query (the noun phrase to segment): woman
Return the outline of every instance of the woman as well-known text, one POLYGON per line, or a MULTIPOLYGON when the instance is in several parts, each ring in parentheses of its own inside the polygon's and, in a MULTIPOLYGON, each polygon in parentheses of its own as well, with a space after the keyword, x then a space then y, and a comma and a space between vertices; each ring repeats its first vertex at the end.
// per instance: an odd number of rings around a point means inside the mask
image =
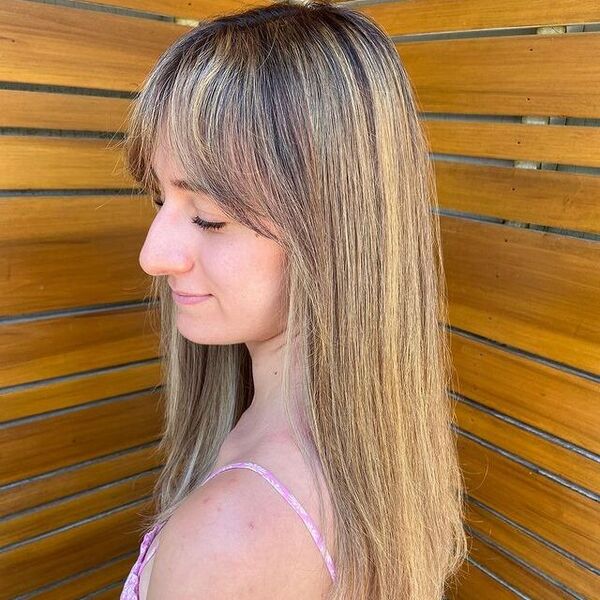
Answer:
POLYGON ((451 424, 453 411, 446 389, 451 372, 445 333, 446 306, 432 170, 410 83, 393 43, 372 20, 343 6, 310 1, 279 3, 201 22, 165 51, 146 80, 131 114, 125 160, 131 174, 160 206, 140 252, 140 266, 153 277, 153 292, 160 304, 161 353, 164 357, 165 427, 160 446, 166 457, 155 491, 156 509, 120 598, 145 600, 220 599, 435 600, 443 597, 445 584, 458 570, 467 553, 463 522, 463 486, 451 424))

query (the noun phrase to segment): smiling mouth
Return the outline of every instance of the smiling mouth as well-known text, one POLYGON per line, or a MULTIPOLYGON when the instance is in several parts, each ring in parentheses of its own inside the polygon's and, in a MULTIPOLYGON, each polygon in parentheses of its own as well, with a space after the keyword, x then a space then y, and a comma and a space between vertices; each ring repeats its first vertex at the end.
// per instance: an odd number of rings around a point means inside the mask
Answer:
POLYGON ((174 301, 180 304, 193 304, 206 301, 213 296, 209 294, 205 295, 182 295, 172 290, 172 297, 174 301))

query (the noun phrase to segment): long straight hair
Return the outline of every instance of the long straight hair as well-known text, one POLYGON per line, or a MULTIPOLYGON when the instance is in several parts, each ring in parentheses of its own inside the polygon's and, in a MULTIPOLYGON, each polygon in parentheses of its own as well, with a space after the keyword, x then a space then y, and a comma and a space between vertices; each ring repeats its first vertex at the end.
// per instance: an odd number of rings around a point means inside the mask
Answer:
MULTIPOLYGON (((131 175, 152 198, 160 192, 151 157, 160 142, 196 189, 210 195, 231 218, 278 243, 284 249, 287 314, 283 399, 292 398, 289 387, 291 365, 301 374, 302 404, 286 409, 294 437, 314 476, 323 475, 334 515, 333 538, 326 541, 338 573, 327 597, 333 600, 441 600, 451 577, 455 578, 467 554, 464 519, 464 486, 453 429, 454 407, 448 392, 452 371, 447 333, 447 299, 443 270, 434 175, 410 82, 393 42, 372 19, 345 6, 310 0, 303 2, 281 2, 204 20, 165 49, 146 79, 129 115, 124 161, 131 175)), ((175 326, 175 310, 165 276, 152 280, 150 296, 157 300, 163 373, 164 426, 159 448, 166 460, 154 489, 155 511, 147 527, 165 521, 214 466, 220 446, 253 398, 251 360, 245 344, 203 345, 184 339, 175 326)))

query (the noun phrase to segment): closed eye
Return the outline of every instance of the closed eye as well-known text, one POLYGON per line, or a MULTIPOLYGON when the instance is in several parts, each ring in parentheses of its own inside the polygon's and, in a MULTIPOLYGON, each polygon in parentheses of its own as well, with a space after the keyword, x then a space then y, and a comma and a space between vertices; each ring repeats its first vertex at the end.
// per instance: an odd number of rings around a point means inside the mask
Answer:
MULTIPOLYGON (((227 223, 206 221, 202 219, 198 216, 197 216, 192 219, 192 223, 196 224, 200 227, 207 230, 215 230, 220 229, 226 225, 227 223)), ((160 207, 163 206, 164 202, 158 199, 153 199, 153 203, 160 207)))

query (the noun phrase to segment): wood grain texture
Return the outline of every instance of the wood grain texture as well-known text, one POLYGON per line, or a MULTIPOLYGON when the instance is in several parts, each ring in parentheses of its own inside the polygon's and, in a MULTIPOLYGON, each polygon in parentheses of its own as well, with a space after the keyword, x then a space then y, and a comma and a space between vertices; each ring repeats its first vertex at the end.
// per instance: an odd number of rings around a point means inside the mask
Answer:
POLYGON ((33 591, 37 588, 96 567, 133 551, 139 546, 141 535, 139 520, 141 514, 147 514, 150 508, 150 502, 145 500, 88 521, 57 531, 52 536, 42 537, 18 546, 13 547, 5 551, 0 562, 0 579, 3 583, 3 592, 10 598, 33 591))
MULTIPOLYGON (((57 584, 50 589, 35 592, 35 600, 78 600, 108 585, 118 582, 121 587, 139 553, 139 547, 132 552, 128 553, 121 557, 100 565, 96 568, 70 578, 57 584)), ((120 589, 109 597, 113 600, 118 600, 120 589)), ((94 599, 98 598, 95 594, 94 599)))
POLYGON ((525 566, 513 560, 495 548, 483 542, 475 536, 470 536, 470 542, 471 546, 470 557, 491 571, 504 582, 520 592, 529 598, 542 598, 546 600, 572 600, 573 596, 545 579, 525 566))
POLYGON ((0 423, 46 413, 75 406, 113 396, 122 395, 161 385, 160 368, 159 359, 150 362, 87 373, 53 381, 44 381, 0 392, 0 423))
POLYGON ((567 229, 600 233, 600 177, 570 172, 478 165, 441 160, 433 160, 439 203, 441 208, 541 225, 567 229))
POLYGON ((446 0, 403 0, 401 1, 376 3, 358 7, 359 11, 374 19, 390 36, 398 35, 500 28, 558 26, 600 21, 600 6, 596 0, 569 0, 550 4, 544 0, 531 0, 527 2, 520 0, 505 0, 501 3, 491 0, 454 0, 450 3, 446 0))
POLYGON ((15 136, 5 135, 0 141, 2 152, 0 156, 0 188, 16 190, 55 189, 88 189, 109 188, 126 190, 136 187, 135 183, 126 171, 123 164, 123 142, 120 140, 42 136, 15 136))
POLYGON ((449 297, 449 317, 451 325, 504 344, 510 345, 592 373, 600 374, 600 355, 598 345, 600 338, 600 322, 597 317, 598 297, 600 290, 600 245, 592 241, 466 219, 441 216, 443 258, 449 297))
MULTIPOLYGON (((461 429, 477 436, 512 454, 533 464, 538 468, 546 470, 556 476, 573 483, 600 496, 600 470, 597 462, 585 456, 543 438, 465 403, 459 401, 456 405, 456 413, 461 429)), ((566 405, 562 411, 569 410, 566 405)))
POLYGON ((422 121, 432 152, 479 157, 515 160, 524 160, 596 167, 600 166, 600 128, 583 126, 539 125, 511 123, 491 123, 454 120, 426 120, 422 121))
POLYGON ((0 466, 0 485, 4 485, 123 450, 157 440, 161 434, 162 426, 159 397, 157 393, 140 393, 126 398, 97 403, 49 416, 43 419, 20 422, 0 429, 0 445, 3 449, 3 460, 0 466))
POLYGON ((448 588, 448 596, 449 600, 480 600, 483 598, 497 600, 515 600, 516 595, 507 587, 470 562, 465 562, 459 574, 459 586, 453 586, 448 588))
POLYGON ((505 549, 518 559, 522 560, 557 581, 562 582, 575 593, 590 598, 594 597, 598 582, 597 575, 591 570, 581 565, 576 561, 535 538, 527 529, 521 530, 488 510, 477 506, 472 502, 468 502, 466 506, 466 523, 471 528, 490 539, 496 544, 505 549))
POLYGON ((507 348, 477 340, 455 332, 449 337, 455 379, 450 387, 455 392, 482 405, 557 437, 567 442, 600 454, 600 440, 597 433, 600 429, 600 386, 597 382, 556 366, 550 365, 507 348))
POLYGON ((597 518, 597 502, 590 498, 486 447, 460 434, 458 441, 459 456, 469 495, 503 515, 517 524, 538 535, 591 565, 600 565, 600 524, 597 518))
POLYGON ((105 310, 77 313, 62 317, 57 316, 28 321, 8 321, 0 325, 0 386, 12 386, 119 365, 156 358, 158 354, 158 336, 152 325, 156 320, 150 313, 156 314, 155 309, 149 311, 146 305, 130 308, 113 308, 105 310))
POLYGON ((0 282, 0 315, 23 315, 46 311, 113 303, 139 301, 149 298, 150 278, 140 267, 138 258, 155 211, 147 197, 134 194, 117 196, 35 196, 5 197, 0 199, 0 228, 8 232, 0 242, 0 268, 9 275, 0 282))
POLYGON ((11 517, 0 521, 0 547, 9 545, 28 540, 38 536, 50 533, 57 529, 66 526, 151 495, 158 474, 154 471, 143 473, 94 489, 64 499, 11 517))
POLYGON ((441 112, 500 115, 540 115, 596 118, 600 116, 600 72, 590 57, 600 54, 600 32, 553 35, 530 35, 397 43, 396 47, 405 66, 416 93, 419 110, 429 112, 441 112))
POLYGON ((14 513, 39 507, 46 503, 63 499, 112 482, 121 479, 133 476, 137 473, 154 469, 163 464, 165 459, 158 451, 157 442, 151 442, 150 444, 134 447, 104 455, 96 459, 82 462, 55 471, 49 476, 45 474, 20 481, 9 486, 0 486, 0 517, 6 517, 14 513))
POLYGON ((104 96, 21 90, 0 89, 0 127, 54 129, 97 132, 126 132, 128 112, 132 105, 130 99, 104 96))
POLYGON ((4 0, 0 5, 0 49, 3 58, 0 62, 0 81, 69 86, 107 90, 136 91, 160 54, 179 37, 189 31, 189 27, 158 20, 142 19, 106 12, 20 0, 4 0))
MULTIPOLYGON (((118 0, 119 7, 131 9, 146 13, 151 13, 195 20, 202 20, 222 14, 226 14, 239 11, 256 6, 262 6, 275 3, 268 0, 212 0, 208 1, 204 0, 118 0)), ((116 0, 81 0, 114 7, 116 0)))

